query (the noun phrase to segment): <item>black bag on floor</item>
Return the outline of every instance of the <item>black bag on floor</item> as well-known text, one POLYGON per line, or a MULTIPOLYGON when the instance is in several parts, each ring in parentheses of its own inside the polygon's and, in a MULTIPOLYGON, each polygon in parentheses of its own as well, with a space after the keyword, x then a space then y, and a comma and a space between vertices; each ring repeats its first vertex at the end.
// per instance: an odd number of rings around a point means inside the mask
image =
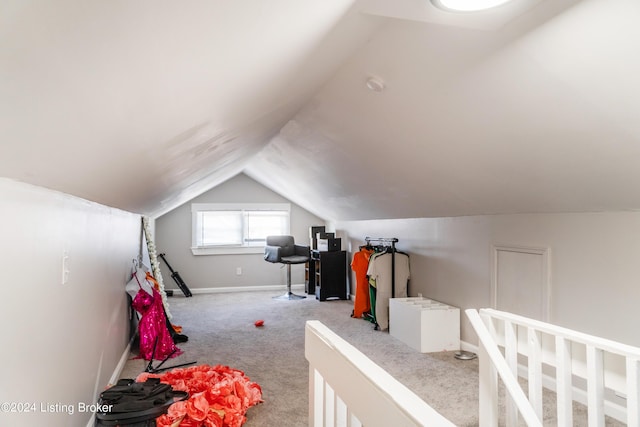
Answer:
POLYGON ((189 398, 187 392, 173 390, 171 386, 160 382, 159 378, 150 378, 143 382, 136 382, 131 379, 122 379, 115 385, 101 393, 99 403, 101 411, 96 412, 96 426, 121 426, 140 427, 155 426, 155 419, 166 412, 171 404, 189 398))

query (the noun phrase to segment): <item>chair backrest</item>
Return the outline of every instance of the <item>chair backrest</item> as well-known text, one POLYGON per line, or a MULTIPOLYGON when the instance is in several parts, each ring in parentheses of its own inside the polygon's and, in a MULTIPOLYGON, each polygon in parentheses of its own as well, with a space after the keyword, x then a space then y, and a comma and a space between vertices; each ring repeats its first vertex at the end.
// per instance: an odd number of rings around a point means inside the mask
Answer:
POLYGON ((295 254, 295 245, 293 236, 285 235, 280 235, 276 236, 266 236, 266 244, 269 246, 276 246, 280 247, 280 258, 284 257, 291 256, 295 254))

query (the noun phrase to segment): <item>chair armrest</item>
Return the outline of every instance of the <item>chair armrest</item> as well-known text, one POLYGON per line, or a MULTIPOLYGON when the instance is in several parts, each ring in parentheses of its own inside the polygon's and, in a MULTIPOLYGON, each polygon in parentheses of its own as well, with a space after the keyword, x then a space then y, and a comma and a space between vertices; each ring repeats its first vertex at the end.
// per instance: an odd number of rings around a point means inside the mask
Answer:
POLYGON ((265 248, 264 259, 269 262, 276 263, 280 261, 280 247, 276 246, 272 246, 266 245, 265 248))
POLYGON ((308 246, 298 245, 294 245, 295 254, 297 255, 309 257, 310 255, 310 247, 308 246))

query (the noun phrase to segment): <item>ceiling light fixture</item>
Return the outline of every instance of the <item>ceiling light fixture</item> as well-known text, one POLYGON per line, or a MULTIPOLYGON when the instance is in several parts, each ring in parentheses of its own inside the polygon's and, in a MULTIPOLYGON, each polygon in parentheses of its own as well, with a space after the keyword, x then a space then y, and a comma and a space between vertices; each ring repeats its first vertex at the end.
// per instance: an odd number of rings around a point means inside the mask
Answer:
POLYGON ((385 85, 383 80, 377 77, 369 77, 366 81, 366 87, 371 90, 375 92, 381 92, 385 89, 385 85))
POLYGON ((480 11, 496 7, 511 1, 512 0, 430 0, 436 6, 447 11, 466 12, 480 11))

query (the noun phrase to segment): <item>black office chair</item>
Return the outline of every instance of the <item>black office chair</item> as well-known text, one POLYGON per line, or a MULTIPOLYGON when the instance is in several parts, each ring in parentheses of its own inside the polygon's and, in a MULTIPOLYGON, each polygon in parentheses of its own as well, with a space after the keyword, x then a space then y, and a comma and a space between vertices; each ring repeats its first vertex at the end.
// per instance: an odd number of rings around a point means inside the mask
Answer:
POLYGON ((291 264, 302 264, 308 262, 310 257, 310 249, 308 246, 296 245, 293 236, 282 235, 284 236, 267 236, 266 241, 264 259, 269 262, 274 263, 281 263, 287 265, 287 292, 283 295, 273 298, 291 300, 307 298, 305 296, 296 295, 291 292, 291 264))

